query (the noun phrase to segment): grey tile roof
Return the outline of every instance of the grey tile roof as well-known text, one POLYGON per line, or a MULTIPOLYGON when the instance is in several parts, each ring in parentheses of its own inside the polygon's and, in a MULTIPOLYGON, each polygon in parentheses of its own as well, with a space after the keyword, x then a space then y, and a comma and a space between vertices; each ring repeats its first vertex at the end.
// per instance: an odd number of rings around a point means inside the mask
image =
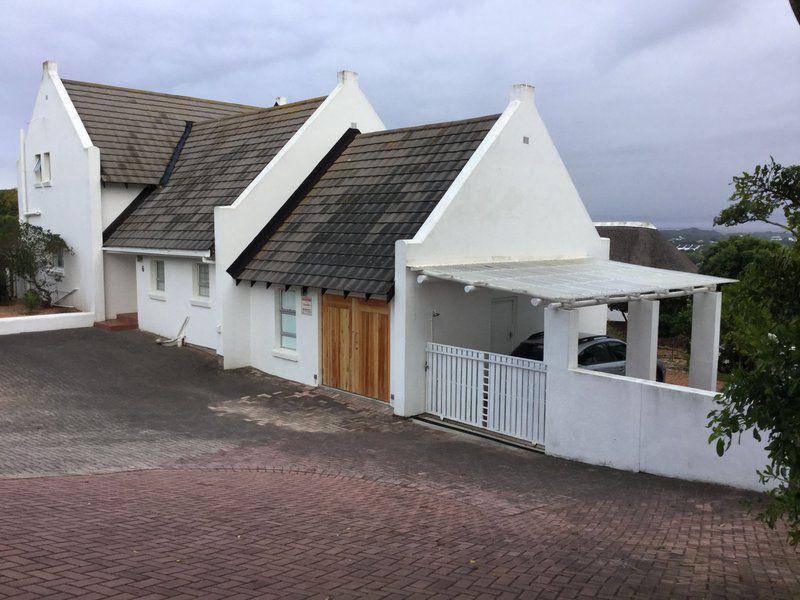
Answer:
POLYGON ((231 204, 262 170, 319 106, 325 98, 316 98, 198 124, 193 126, 167 185, 157 188, 135 205, 122 221, 111 225, 106 232, 105 246, 184 250, 209 250, 214 242, 213 207, 231 204))
POLYGON ((106 182, 137 184, 158 184, 187 121, 200 122, 233 115, 239 115, 260 109, 251 106, 68 80, 62 81, 94 145, 101 149, 101 179, 106 182))
POLYGON ((679 250, 657 230, 649 227, 626 226, 596 226, 599 236, 610 239, 610 260, 657 268, 694 273, 698 271, 697 267, 683 252, 679 250))
POLYGON ((285 217, 268 225, 256 241, 227 271, 237 279, 322 288, 379 295, 391 295, 394 278, 394 242, 413 237, 497 120, 498 115, 475 119, 358 135, 296 202, 285 217))

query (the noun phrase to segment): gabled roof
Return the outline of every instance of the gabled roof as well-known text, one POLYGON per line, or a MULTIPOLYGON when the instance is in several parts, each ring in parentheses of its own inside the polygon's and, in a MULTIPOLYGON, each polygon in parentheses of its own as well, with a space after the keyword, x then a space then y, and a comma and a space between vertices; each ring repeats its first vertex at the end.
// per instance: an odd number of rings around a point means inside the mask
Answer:
POLYGON ((304 185, 228 270, 235 279, 330 289, 390 296, 394 280, 394 245, 396 240, 412 238, 430 214, 495 123, 499 115, 474 119, 357 135, 323 161, 324 168, 304 185))
POLYGON ((194 125, 187 137, 168 182, 135 202, 104 234, 106 247, 116 247, 208 251, 214 243, 213 207, 231 204, 264 168, 321 104, 325 98, 317 98, 260 110, 194 125))
POLYGON ((187 121, 200 122, 251 112, 260 108, 244 105, 68 80, 62 81, 94 145, 101 150, 101 179, 106 182, 137 184, 157 184, 165 170, 187 121))
POLYGON ((610 239, 610 259, 631 264, 685 272, 696 273, 698 268, 684 253, 679 250, 656 229, 653 225, 640 223, 626 223, 618 222, 613 224, 595 223, 596 228, 600 236, 610 239))

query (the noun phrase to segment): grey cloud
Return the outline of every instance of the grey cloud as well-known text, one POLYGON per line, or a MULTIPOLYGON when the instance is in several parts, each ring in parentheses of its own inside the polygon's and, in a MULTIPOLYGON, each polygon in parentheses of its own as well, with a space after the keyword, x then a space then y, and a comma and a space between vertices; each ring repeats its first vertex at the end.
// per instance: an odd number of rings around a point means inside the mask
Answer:
POLYGON ((524 81, 537 85, 537 104, 591 214, 598 219, 631 218, 653 220, 662 225, 708 224, 728 198, 730 176, 774 155, 785 163, 800 162, 800 33, 787 2, 704 1, 688 0, 666 3, 631 1, 431 1, 383 2, 348 0, 340 2, 144 2, 6 2, 2 5, 7 43, 0 57, 0 187, 13 185, 18 131, 29 117, 44 58, 57 60, 64 77, 256 104, 268 104, 277 94, 296 99, 328 93, 341 67, 360 71, 362 86, 389 127, 497 113, 506 105, 508 85, 524 81))

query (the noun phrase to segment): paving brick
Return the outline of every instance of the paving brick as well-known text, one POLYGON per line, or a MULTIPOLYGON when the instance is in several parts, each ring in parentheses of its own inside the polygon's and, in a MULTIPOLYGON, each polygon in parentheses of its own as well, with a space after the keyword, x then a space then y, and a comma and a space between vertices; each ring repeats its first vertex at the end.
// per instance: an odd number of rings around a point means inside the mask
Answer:
POLYGON ((110 333, 92 329, 5 338, 0 350, 0 522, 0 598, 310 598, 776 598, 800 598, 800 564, 797 553, 785 545, 785 530, 770 531, 743 511, 740 500, 760 497, 731 489, 622 472, 563 461, 453 433, 429 429, 392 416, 386 406, 297 385, 250 371, 222 372, 213 357, 192 350, 157 347, 150 336, 138 332, 110 333))

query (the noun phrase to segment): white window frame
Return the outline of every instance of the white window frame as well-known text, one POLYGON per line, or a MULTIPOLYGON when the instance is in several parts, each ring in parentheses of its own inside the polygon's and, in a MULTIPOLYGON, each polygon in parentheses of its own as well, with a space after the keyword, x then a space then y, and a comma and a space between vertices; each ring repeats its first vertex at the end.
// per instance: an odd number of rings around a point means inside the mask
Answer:
POLYGON ((298 291, 291 289, 278 289, 275 294, 276 310, 275 329, 276 343, 273 352, 274 355, 284 359, 297 361, 298 357, 297 343, 298 337, 297 333, 298 325, 298 312, 297 308, 299 299, 298 291), (283 316, 294 316, 295 320, 295 332, 293 333, 284 330, 283 325, 283 316), (292 294, 294 298, 294 307, 290 309, 288 308, 283 308, 285 294, 292 294), (283 344, 284 337, 289 337, 295 340, 295 348, 286 347, 283 344))
POLYGON ((52 177, 51 162, 50 153, 45 151, 42 155, 42 186, 50 186, 52 177))
POLYGON ((52 177, 50 153, 48 152, 37 154, 34 155, 34 164, 33 168, 34 182, 34 187, 51 186, 51 177, 52 177))
POLYGON ((33 173, 34 179, 34 187, 41 187, 43 182, 42 171, 42 154, 35 154, 34 157, 33 173))
POLYGON ((162 301, 166 300, 166 262, 162 259, 152 259, 150 265, 150 291, 149 296, 154 299, 162 301), (161 284, 163 289, 159 289, 158 268, 159 262, 162 266, 163 276, 161 280, 161 284))
POLYGON ((65 254, 63 250, 58 250, 53 256, 53 265, 51 270, 56 273, 63 274, 65 270, 65 254))
POLYGON ((193 264, 193 296, 190 302, 192 305, 205 308, 210 308, 211 304, 211 265, 208 263, 198 262, 193 264), (206 295, 201 295, 200 282, 200 274, 201 270, 206 270, 208 274, 207 293, 206 295))

